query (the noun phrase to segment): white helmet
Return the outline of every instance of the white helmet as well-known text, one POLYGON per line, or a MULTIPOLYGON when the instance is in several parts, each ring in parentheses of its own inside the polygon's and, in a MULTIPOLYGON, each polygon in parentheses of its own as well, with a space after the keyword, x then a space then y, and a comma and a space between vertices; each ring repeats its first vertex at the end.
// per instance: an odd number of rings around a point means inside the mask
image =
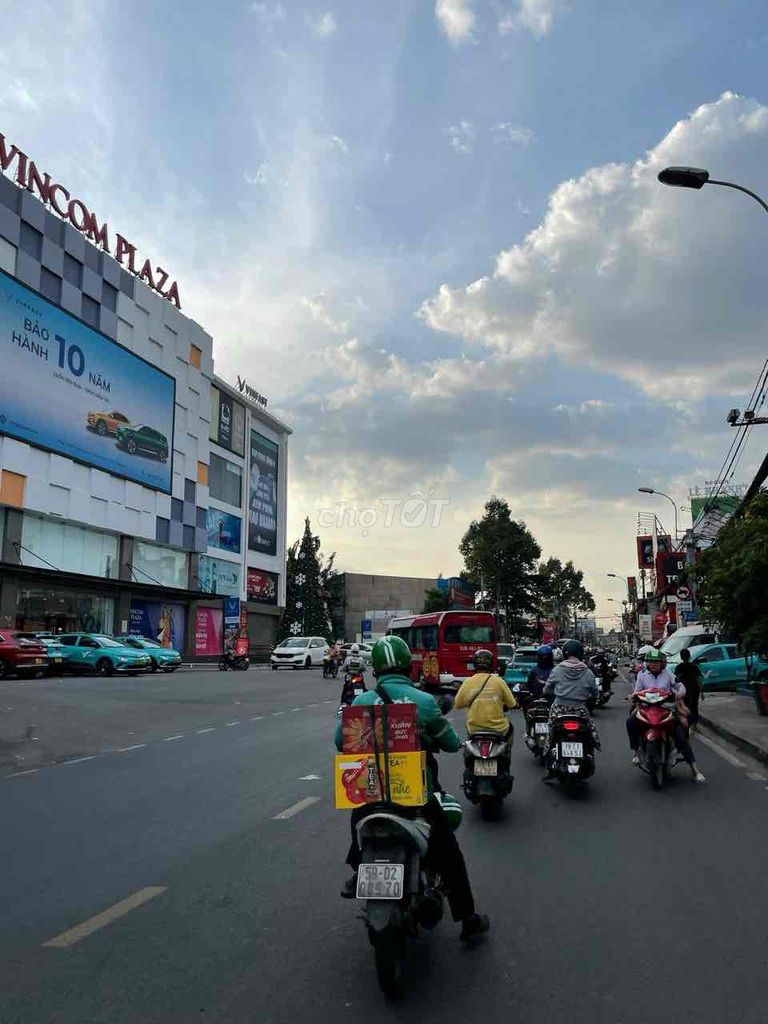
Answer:
POLYGON ((352 654, 358 654, 360 650, 359 644, 355 643, 354 642, 351 646, 350 650, 352 654))

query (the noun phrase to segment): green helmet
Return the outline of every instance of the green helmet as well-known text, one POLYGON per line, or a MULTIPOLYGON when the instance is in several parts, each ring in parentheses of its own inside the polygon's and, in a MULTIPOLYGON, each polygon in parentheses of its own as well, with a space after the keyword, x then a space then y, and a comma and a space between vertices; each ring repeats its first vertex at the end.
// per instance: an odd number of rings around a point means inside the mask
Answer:
POLYGON ((411 651, 403 639, 395 635, 388 635, 376 641, 371 650, 371 661, 374 674, 378 676, 387 672, 392 672, 408 676, 412 661, 411 651))

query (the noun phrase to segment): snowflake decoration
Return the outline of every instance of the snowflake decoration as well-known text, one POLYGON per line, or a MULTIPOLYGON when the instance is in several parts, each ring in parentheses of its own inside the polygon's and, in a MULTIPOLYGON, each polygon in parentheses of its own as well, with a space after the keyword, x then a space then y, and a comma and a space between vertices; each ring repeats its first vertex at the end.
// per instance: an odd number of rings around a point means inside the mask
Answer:
POLYGON ((306 553, 302 551, 301 550, 298 554, 298 558, 300 559, 304 559, 306 557, 306 553))
POLYGON ((302 586, 306 581, 306 577, 304 573, 298 573, 295 579, 297 585, 302 586))
POLYGON ((301 601, 297 601, 295 605, 296 608, 299 609, 303 607, 303 602, 301 601))
POLYGON ((301 630, 301 625, 297 622, 293 622, 290 627, 290 632, 294 635, 298 635, 301 630))

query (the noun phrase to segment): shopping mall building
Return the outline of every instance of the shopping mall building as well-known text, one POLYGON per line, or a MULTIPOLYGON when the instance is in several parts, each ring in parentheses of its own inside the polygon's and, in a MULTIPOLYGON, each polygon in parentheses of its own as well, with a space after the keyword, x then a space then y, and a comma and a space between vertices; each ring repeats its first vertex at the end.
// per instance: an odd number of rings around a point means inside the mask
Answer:
POLYGON ((0 626, 28 630, 138 632, 179 648, 187 659, 213 658, 221 651, 223 630, 247 623, 253 654, 265 653, 275 638, 284 595, 288 427, 266 410, 266 402, 244 378, 236 389, 214 375, 213 339, 181 310, 183 291, 164 269, 148 258, 0 135, 0 566, 0 626))

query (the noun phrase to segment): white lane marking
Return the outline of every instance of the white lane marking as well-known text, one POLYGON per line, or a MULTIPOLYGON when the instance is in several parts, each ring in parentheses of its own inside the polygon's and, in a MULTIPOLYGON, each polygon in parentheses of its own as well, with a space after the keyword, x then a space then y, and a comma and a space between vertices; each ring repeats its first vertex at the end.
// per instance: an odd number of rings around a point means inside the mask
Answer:
POLYGON ((707 736, 697 732, 696 737, 697 739, 727 762, 734 766, 742 768, 747 767, 746 763, 736 757, 729 751, 722 747, 707 736))
POLYGON ((320 705, 316 702, 317 703, 311 703, 307 705, 307 707, 312 708, 319 706, 320 705))
POLYGON ((285 820, 290 818, 319 801, 321 798, 317 796, 304 798, 288 808, 273 817, 273 820, 285 820))
POLYGON ((36 773, 40 770, 38 769, 30 769, 14 773, 7 777, 13 778, 25 776, 36 773))
POLYGON ((170 742, 178 740, 184 738, 185 734, 177 734, 164 739, 163 742, 170 742))
POLYGON ((59 762, 64 766, 80 763, 96 759, 97 755, 91 755, 77 758, 62 762, 59 762))
POLYGON ((43 947, 68 948, 131 911, 166 891, 166 886, 149 886, 140 890, 104 911, 90 918, 76 926, 43 943, 43 947))
POLYGON ((273 717, 285 715, 287 713, 283 711, 278 711, 280 712, 273 712, 272 715, 273 717))
POLYGON ((203 734, 211 732, 216 730, 217 727, 207 727, 200 729, 196 730, 197 734, 203 734))
POLYGON ((310 774, 302 777, 298 780, 302 781, 319 780, 320 776, 316 774, 310 774))
POLYGON ((293 712, 295 712, 303 710, 303 708, 301 707, 295 707, 290 710, 293 712))
POLYGON ((142 748, 147 746, 146 742, 122 748, 118 748, 115 752, 126 752, 142 748))
POLYGON ((763 782, 768 780, 768 776, 764 772, 756 771, 751 772, 747 772, 746 774, 748 778, 754 781, 763 782))
POLYGON ((266 716, 260 715, 256 716, 252 716, 249 721, 258 721, 262 720, 266 716))
POLYGON ((236 720, 226 723, 226 727, 232 727, 241 724, 241 720, 236 720))
POLYGON ((332 700, 327 700, 322 703, 326 704, 329 704, 336 703, 332 700))

